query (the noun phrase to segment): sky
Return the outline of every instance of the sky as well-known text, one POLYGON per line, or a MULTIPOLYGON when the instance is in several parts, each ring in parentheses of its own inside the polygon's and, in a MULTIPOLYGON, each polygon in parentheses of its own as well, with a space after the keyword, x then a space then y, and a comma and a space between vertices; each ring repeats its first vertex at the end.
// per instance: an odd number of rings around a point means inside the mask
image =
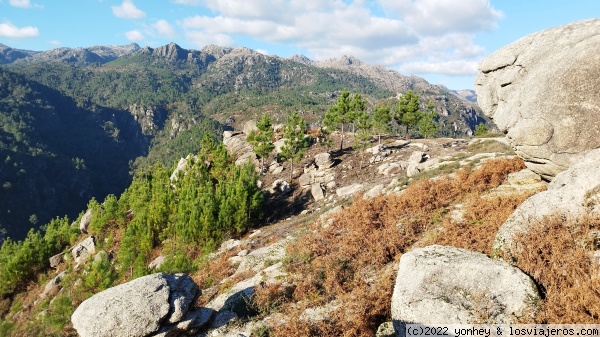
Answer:
POLYGON ((39 51, 63 47, 75 48, 99 45, 123 45, 134 43, 155 48, 173 42, 187 49, 198 49, 211 44, 230 47, 244 46, 265 54, 286 57, 302 53, 314 61, 351 55, 367 63, 393 69, 405 75, 417 75, 434 84, 442 84, 451 89, 473 89, 479 63, 492 52, 531 33, 571 22, 600 16, 600 0, 305 0, 0 0, 0 43, 14 48, 39 51))

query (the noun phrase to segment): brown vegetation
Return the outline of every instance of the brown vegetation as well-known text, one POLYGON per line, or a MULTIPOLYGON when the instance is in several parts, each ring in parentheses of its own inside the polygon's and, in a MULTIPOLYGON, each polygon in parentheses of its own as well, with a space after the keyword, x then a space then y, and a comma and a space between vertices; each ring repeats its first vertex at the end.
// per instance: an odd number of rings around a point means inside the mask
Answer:
POLYGON ((557 216, 531 225, 527 233, 517 238, 516 245, 520 248, 512 258, 516 261, 517 266, 532 277, 539 286, 545 299, 542 304, 540 313, 536 317, 535 323, 561 324, 566 323, 595 324, 600 323, 600 278, 598 260, 591 255, 592 251, 598 251, 599 247, 600 219, 596 218, 571 219, 567 220, 557 216))
MULTIPOLYGON (((480 238, 470 236, 452 235, 453 227, 449 225, 447 207, 454 203, 470 200, 472 205, 467 217, 484 222, 493 222, 490 226, 497 228, 524 198, 519 198, 502 201, 494 199, 483 201, 477 197, 481 192, 499 185, 509 173, 523 169, 523 163, 520 159, 488 161, 479 169, 462 168, 453 175, 445 175, 436 179, 416 181, 399 195, 382 196, 368 200, 358 196, 353 204, 340 213, 333 215, 331 224, 327 227, 315 222, 308 232, 288 247, 287 270, 292 275, 288 281, 294 284, 292 298, 285 301, 279 300, 274 289, 268 288, 259 289, 256 295, 261 308, 275 307, 286 314, 287 323, 274 326, 274 335, 282 336, 372 336, 379 324, 390 319, 390 303, 395 277, 394 265, 398 262, 400 255, 433 232, 442 233, 444 238, 430 243, 443 243, 469 248, 480 238), (310 322, 300 318, 305 309, 322 306, 333 301, 340 305, 327 319, 310 322), (487 203, 484 207, 474 207, 477 201, 487 203), (281 301, 275 305, 268 304, 269 299, 281 301)), ((495 234, 486 227, 479 227, 487 236, 495 234)), ((465 228, 479 225, 472 222, 459 225, 465 228)), ((483 246, 488 246, 492 239, 487 237, 483 246)))

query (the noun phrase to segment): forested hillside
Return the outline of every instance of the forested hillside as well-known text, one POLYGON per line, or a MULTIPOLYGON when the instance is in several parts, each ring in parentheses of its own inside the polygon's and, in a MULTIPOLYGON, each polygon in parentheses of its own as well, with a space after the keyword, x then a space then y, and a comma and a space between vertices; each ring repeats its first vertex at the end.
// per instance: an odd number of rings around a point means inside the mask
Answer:
POLYGON ((0 52, 5 63, 2 67, 2 151, 3 168, 0 181, 3 185, 1 198, 6 201, 0 210, 0 227, 6 228, 11 236, 23 237, 27 228, 45 223, 52 217, 65 215, 75 216, 92 196, 101 199, 110 193, 120 194, 131 179, 130 172, 149 167, 158 162, 168 166, 180 158, 200 150, 200 141, 206 133, 214 140, 218 140, 224 128, 240 128, 246 120, 259 118, 265 111, 272 117, 274 124, 282 124, 290 113, 298 112, 314 127, 320 126, 326 111, 343 89, 363 94, 370 108, 382 100, 397 96, 401 88, 414 89, 422 96, 423 105, 431 100, 439 113, 440 135, 474 129, 483 119, 472 105, 439 86, 424 85, 425 81, 405 81, 403 76, 394 72, 387 82, 380 80, 382 76, 324 64, 316 65, 307 62, 264 55, 246 48, 205 47, 200 51, 183 49, 173 43, 156 49, 136 46, 79 48, 75 50, 57 50, 38 53, 14 50, 5 46, 0 52), (387 85, 402 81, 403 86, 387 85))

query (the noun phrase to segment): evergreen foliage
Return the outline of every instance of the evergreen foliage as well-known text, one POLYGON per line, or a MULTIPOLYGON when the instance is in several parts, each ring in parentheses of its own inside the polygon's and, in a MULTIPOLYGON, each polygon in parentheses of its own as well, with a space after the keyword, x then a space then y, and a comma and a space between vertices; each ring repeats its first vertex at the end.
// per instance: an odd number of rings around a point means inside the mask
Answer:
MULTIPOLYGON (((190 245, 198 246, 208 252, 226 238, 241 235, 256 224, 261 214, 261 209, 264 198, 256 184, 258 177, 251 164, 236 166, 233 159, 222 144, 217 145, 208 136, 203 139, 202 151, 196 157, 189 156, 185 170, 179 174, 175 182, 170 181, 170 171, 161 165, 156 165, 143 174, 138 175, 118 202, 123 204, 122 209, 131 209, 134 215, 126 228, 118 258, 122 269, 128 269, 135 276, 143 275, 149 272, 146 267, 151 251, 165 240, 170 239, 176 251, 190 245)), ((172 267, 190 266, 190 262, 182 260, 180 255, 175 255, 171 263, 172 267)))
POLYGON ((439 127, 435 121, 436 118, 438 118, 438 114, 435 112, 435 108, 432 102, 430 101, 427 106, 427 111, 422 113, 418 125, 419 133, 425 137, 425 138, 429 138, 435 136, 439 130, 439 127))
POLYGON ((402 96, 398 100, 398 101, 394 107, 394 111, 395 113, 394 118, 399 125, 405 126, 405 138, 409 139, 410 137, 409 129, 416 127, 421 119, 422 113, 420 110, 419 103, 419 96, 414 93, 413 91, 409 90, 402 96))
POLYGON ((252 131, 250 135, 248 135, 247 140, 251 145, 254 151, 261 159, 261 164, 260 171, 263 172, 264 168, 264 162, 266 157, 268 157, 271 152, 275 147, 274 143, 274 133, 271 119, 268 114, 263 114, 262 118, 256 124, 258 131, 252 131))
POLYGON ((306 134, 306 121, 297 112, 293 112, 287 119, 284 129, 284 136, 285 140, 284 145, 282 148, 281 157, 286 161, 290 161, 290 183, 293 178, 293 164, 298 162, 302 159, 304 152, 310 144, 310 139, 306 134))
POLYGON ((72 244, 78 235, 79 229, 71 227, 67 217, 53 219, 51 222, 42 228, 43 234, 40 231, 30 230, 25 239, 21 241, 14 241, 9 238, 4 241, 0 249, 0 298, 7 296, 22 288, 28 281, 33 279, 37 273, 48 267, 48 258, 64 249, 67 245, 72 244))
POLYGON ((392 119, 391 113, 391 109, 390 105, 381 105, 376 107, 374 111, 372 120, 373 128, 378 137, 378 144, 381 144, 381 135, 387 133, 390 129, 389 125, 392 119))
POLYGON ((355 122, 356 126, 358 130, 354 138, 354 142, 353 147, 361 153, 361 159, 359 169, 363 168, 364 153, 366 149, 370 144, 371 129, 373 125, 372 117, 364 111, 356 115, 355 122))
POLYGON ((345 124, 354 123, 354 122, 359 114, 365 111, 366 107, 366 101, 359 93, 350 98, 350 94, 345 88, 338 97, 336 104, 329 107, 325 115, 323 123, 325 126, 331 129, 341 128, 341 132, 340 151, 343 150, 344 132, 345 124))
POLYGON ((486 135, 488 131, 487 128, 484 123, 479 123, 481 124, 478 124, 475 130, 474 135, 477 136, 482 136, 486 135))

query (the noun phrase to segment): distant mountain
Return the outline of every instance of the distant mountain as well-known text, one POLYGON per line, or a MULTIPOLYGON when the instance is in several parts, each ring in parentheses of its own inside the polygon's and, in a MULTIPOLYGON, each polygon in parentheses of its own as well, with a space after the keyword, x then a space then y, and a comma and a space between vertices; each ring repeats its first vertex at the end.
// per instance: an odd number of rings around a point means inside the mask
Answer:
POLYGON ((319 126, 328 107, 335 103, 338 94, 344 89, 361 94, 369 100, 370 107, 382 101, 391 101, 398 95, 413 89, 420 97, 424 107, 430 100, 439 112, 440 136, 449 135, 454 124, 464 133, 471 132, 480 122, 487 122, 477 105, 461 98, 444 87, 430 84, 416 76, 404 76, 393 70, 367 64, 351 56, 325 61, 313 61, 297 54, 288 59, 265 55, 244 47, 230 48, 211 45, 198 50, 189 50, 172 43, 158 48, 140 47, 136 44, 124 46, 97 46, 86 48, 61 48, 40 52, 18 50, 2 45, 0 49, 1 71, 7 89, 1 94, 0 161, 0 184, 6 184, 0 206, 0 226, 21 234, 35 223, 42 224, 50 217, 81 210, 90 197, 102 198, 108 193, 120 194, 127 185, 130 170, 140 170, 159 162, 170 167, 175 160, 200 149, 200 141, 206 133, 217 140, 224 128, 241 128, 245 121, 270 113, 275 124, 282 123, 291 112, 300 112, 313 127, 319 126))
POLYGON ((30 57, 40 52, 25 50, 15 49, 0 43, 0 64, 7 64, 12 63, 25 58, 30 57))
POLYGON ((452 92, 459 96, 460 97, 474 103, 477 103, 477 99, 476 92, 473 90, 468 90, 464 89, 466 90, 453 90, 452 92))
POLYGON ((7 64, 15 62, 62 62, 83 65, 97 63, 103 64, 114 60, 120 57, 134 53, 141 49, 139 45, 134 43, 124 46, 96 46, 85 48, 59 48, 41 52, 14 49, 4 45, 0 44, 0 64, 7 64))

